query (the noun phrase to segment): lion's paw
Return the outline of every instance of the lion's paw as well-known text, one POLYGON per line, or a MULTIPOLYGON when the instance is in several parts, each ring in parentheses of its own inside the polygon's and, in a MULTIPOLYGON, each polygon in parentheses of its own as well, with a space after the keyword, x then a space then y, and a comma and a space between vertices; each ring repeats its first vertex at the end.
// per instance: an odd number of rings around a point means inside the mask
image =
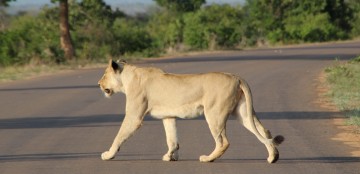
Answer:
POLYGON ((114 159, 115 155, 115 154, 108 151, 105 152, 101 154, 101 159, 105 161, 109 160, 114 159))
POLYGON ((178 161, 178 154, 176 153, 172 154, 165 154, 162 159, 164 161, 178 161))
POLYGON ((199 159, 201 163, 202 162, 212 162, 215 160, 209 157, 210 156, 202 155, 202 156, 201 155, 199 159))
POLYGON ((277 153, 273 155, 268 157, 267 159, 268 163, 273 164, 271 163, 276 163, 278 161, 279 157, 279 153, 277 153))

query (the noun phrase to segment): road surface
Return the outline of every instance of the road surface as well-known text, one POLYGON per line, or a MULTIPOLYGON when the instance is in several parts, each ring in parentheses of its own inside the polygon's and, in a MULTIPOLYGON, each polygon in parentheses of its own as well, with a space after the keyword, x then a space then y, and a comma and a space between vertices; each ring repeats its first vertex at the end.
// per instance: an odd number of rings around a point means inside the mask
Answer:
POLYGON ((341 113, 320 107, 316 90, 319 74, 326 67, 334 63, 335 58, 345 60, 360 54, 360 41, 333 44, 309 45, 297 47, 251 50, 220 54, 154 60, 136 63, 140 66, 155 66, 172 73, 193 73, 221 71, 239 74, 249 82, 253 92, 255 109, 264 125, 273 135, 282 134, 287 140, 279 147, 280 159, 277 164, 266 164, 267 152, 264 146, 250 133, 237 123, 237 119, 229 119, 227 127, 230 146, 226 153, 219 159, 212 163, 199 163, 199 155, 208 154, 214 149, 214 142, 203 118, 188 120, 178 120, 178 129, 180 145, 180 162, 162 162, 161 157, 167 150, 164 130, 161 121, 147 117, 142 127, 121 149, 113 161, 104 161, 100 160, 100 154, 109 148, 118 130, 124 116, 125 96, 121 94, 115 96, 110 100, 105 98, 96 85, 102 74, 104 69, 95 69, 79 70, 8 83, 0 84, 0 174, 24 173, 29 174, 83 173, 87 174, 122 173, 156 174, 165 173, 179 174, 190 173, 222 174, 231 173, 297 173, 301 174, 320 173, 360 173, 360 158, 351 156, 351 152, 358 150, 350 147, 339 141, 331 140, 340 132, 332 122, 333 118, 343 117, 341 113))

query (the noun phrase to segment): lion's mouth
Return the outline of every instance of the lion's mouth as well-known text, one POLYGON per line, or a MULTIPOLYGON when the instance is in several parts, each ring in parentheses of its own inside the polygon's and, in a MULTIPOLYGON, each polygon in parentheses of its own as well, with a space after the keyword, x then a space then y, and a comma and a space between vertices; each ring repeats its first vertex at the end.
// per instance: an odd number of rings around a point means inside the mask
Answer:
POLYGON ((112 90, 110 89, 104 89, 104 92, 109 95, 112 94, 112 90))

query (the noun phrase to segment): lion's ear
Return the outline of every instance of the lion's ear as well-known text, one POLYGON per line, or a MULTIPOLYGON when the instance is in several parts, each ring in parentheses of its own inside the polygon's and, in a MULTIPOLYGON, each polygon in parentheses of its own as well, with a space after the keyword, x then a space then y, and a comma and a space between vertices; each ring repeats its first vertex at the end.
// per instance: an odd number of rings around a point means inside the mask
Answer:
POLYGON ((111 66, 115 73, 116 72, 121 72, 123 68, 123 65, 119 64, 112 60, 109 61, 109 66, 111 66))

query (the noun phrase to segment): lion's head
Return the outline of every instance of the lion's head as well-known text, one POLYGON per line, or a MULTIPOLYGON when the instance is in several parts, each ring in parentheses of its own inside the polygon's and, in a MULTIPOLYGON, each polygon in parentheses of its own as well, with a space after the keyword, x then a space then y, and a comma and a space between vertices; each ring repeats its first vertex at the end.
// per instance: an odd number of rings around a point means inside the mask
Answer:
POLYGON ((109 97, 115 93, 118 92, 122 91, 123 85, 122 86, 121 76, 120 76, 124 66, 127 63, 124 61, 118 61, 119 63, 116 62, 112 60, 110 60, 108 66, 105 70, 105 72, 101 79, 98 82, 98 84, 100 88, 104 93, 106 97, 109 97))

